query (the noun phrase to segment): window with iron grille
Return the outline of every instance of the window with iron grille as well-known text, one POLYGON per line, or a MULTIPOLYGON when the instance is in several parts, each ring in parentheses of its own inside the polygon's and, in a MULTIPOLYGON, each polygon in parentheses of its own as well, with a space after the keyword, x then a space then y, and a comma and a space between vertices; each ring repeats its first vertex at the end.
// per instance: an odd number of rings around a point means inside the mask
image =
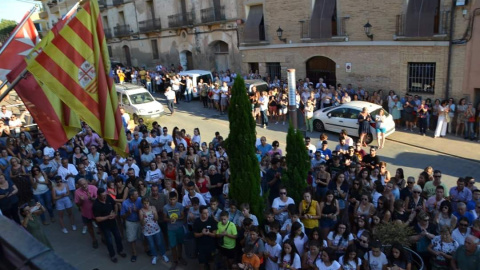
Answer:
POLYGON ((434 93, 435 87, 436 63, 424 63, 408 62, 408 75, 407 82, 408 92, 417 92, 430 93, 434 93))
POLYGON ((280 63, 274 62, 270 63, 266 63, 266 67, 267 73, 270 77, 272 81, 275 77, 276 75, 279 80, 281 77, 281 67, 280 63))
POLYGON ((153 59, 159 59, 159 55, 158 50, 157 40, 151 40, 151 44, 153 56, 153 59))

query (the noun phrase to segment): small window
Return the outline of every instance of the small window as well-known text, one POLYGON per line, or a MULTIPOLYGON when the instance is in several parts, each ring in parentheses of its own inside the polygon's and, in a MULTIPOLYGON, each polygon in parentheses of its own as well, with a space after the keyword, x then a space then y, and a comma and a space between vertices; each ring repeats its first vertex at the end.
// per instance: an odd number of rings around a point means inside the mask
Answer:
POLYGON ((158 48, 157 40, 151 40, 151 45, 152 49, 153 59, 159 59, 159 55, 158 48))
POLYGON ((407 86, 409 92, 432 93, 432 95, 435 91, 435 83, 436 67, 436 63, 418 63, 408 62, 408 71, 407 86))
POLYGON ((122 103, 125 105, 130 105, 130 103, 128 99, 127 95, 123 94, 125 95, 122 95, 122 103))
POLYGON ((344 108, 341 108, 333 110, 330 114, 331 117, 334 117, 345 118, 345 117, 347 114, 348 109, 344 108))
POLYGON ((267 73, 270 77, 272 81, 276 75, 279 80, 281 77, 281 67, 280 63, 266 63, 266 64, 267 73))
POLYGON ((112 58, 113 56, 112 47, 111 46, 107 46, 109 57, 112 58))

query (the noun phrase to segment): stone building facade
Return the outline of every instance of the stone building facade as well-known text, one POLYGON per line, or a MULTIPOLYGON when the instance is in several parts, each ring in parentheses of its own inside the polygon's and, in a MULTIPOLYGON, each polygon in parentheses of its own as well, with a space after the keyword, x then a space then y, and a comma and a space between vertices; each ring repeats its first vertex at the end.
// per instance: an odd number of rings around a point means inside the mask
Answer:
POLYGON ((111 59, 122 63, 128 66, 139 66, 153 67, 158 64, 177 67, 181 65, 184 69, 201 69, 215 71, 236 70, 240 70, 239 45, 236 22, 237 18, 236 0, 195 0, 191 1, 181 0, 106 0, 99 1, 111 59))
MULTIPOLYGON (((258 71, 261 75, 286 78, 286 70, 292 68, 296 69, 297 79, 306 77, 315 82, 320 78, 331 84, 339 83, 365 87, 370 91, 380 89, 394 90, 402 95, 407 92, 427 98, 463 97, 480 101, 480 93, 474 89, 480 87, 478 80, 467 80, 467 70, 474 68, 470 60, 466 59, 467 53, 474 54, 473 44, 476 40, 465 42, 466 33, 472 34, 469 25, 472 20, 474 8, 479 5, 480 0, 462 1, 455 1, 452 9, 452 0, 385 0, 379 1, 359 0, 238 0, 241 63, 243 72, 258 71), (448 76, 450 21, 454 12, 453 37, 457 44, 451 46, 450 73, 448 76), (447 79, 449 75, 450 82, 447 95, 447 79), (371 27, 368 34, 365 28, 369 23, 371 27)), ((474 30, 478 39, 480 27, 474 30)))

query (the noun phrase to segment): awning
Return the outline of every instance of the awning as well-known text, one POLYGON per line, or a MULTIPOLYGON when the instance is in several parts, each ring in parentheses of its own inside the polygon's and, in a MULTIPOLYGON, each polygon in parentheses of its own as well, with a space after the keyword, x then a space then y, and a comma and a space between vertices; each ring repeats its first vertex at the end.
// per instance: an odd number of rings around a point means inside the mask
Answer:
POLYGON ((408 0, 407 13, 405 17, 405 36, 410 37, 430 37, 434 35, 434 20, 436 11, 438 7, 438 0, 408 0))
POLYGON ((251 42, 260 41, 260 29, 259 31, 260 24, 263 18, 263 5, 253 5, 255 6, 250 6, 250 10, 249 13, 244 29, 244 40, 247 42, 251 42))
POLYGON ((310 21, 310 38, 332 38, 332 18, 336 3, 336 0, 316 0, 315 3, 310 21))

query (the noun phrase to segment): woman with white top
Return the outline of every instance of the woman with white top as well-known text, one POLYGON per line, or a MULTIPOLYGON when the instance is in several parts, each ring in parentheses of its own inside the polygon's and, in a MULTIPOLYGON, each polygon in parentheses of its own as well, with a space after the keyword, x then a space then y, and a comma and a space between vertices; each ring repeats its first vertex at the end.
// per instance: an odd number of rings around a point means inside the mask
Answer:
POLYGON ((357 248, 356 248, 355 244, 353 244, 348 246, 345 255, 340 257, 338 261, 341 266, 342 266, 343 270, 360 270, 361 265, 362 261, 361 260, 358 256, 357 248))
POLYGON ((449 115, 450 109, 448 105, 446 100, 445 100, 443 101, 442 101, 437 111, 438 116, 437 125, 434 136, 434 138, 438 138, 439 136, 444 137, 446 134, 447 126, 448 124, 447 117, 451 117, 449 115))
MULTIPOLYGON (((31 179, 31 183, 33 188, 33 193, 35 200, 46 207, 52 222, 54 222, 54 215, 52 205, 51 184, 46 174, 42 172, 39 166, 36 165, 32 167, 31 173, 32 175, 31 179)), ((43 223, 46 224, 46 218, 44 212, 40 216, 43 223)))
POLYGON ((155 161, 151 161, 153 162, 150 162, 150 169, 146 174, 145 180, 149 187, 150 186, 160 184, 164 176, 162 172, 158 167, 156 162, 155 161))
POLYGON ((322 270, 336 270, 341 269, 341 265, 335 260, 335 252, 331 247, 327 248, 322 252, 321 259, 316 261, 316 265, 317 269, 322 270))

